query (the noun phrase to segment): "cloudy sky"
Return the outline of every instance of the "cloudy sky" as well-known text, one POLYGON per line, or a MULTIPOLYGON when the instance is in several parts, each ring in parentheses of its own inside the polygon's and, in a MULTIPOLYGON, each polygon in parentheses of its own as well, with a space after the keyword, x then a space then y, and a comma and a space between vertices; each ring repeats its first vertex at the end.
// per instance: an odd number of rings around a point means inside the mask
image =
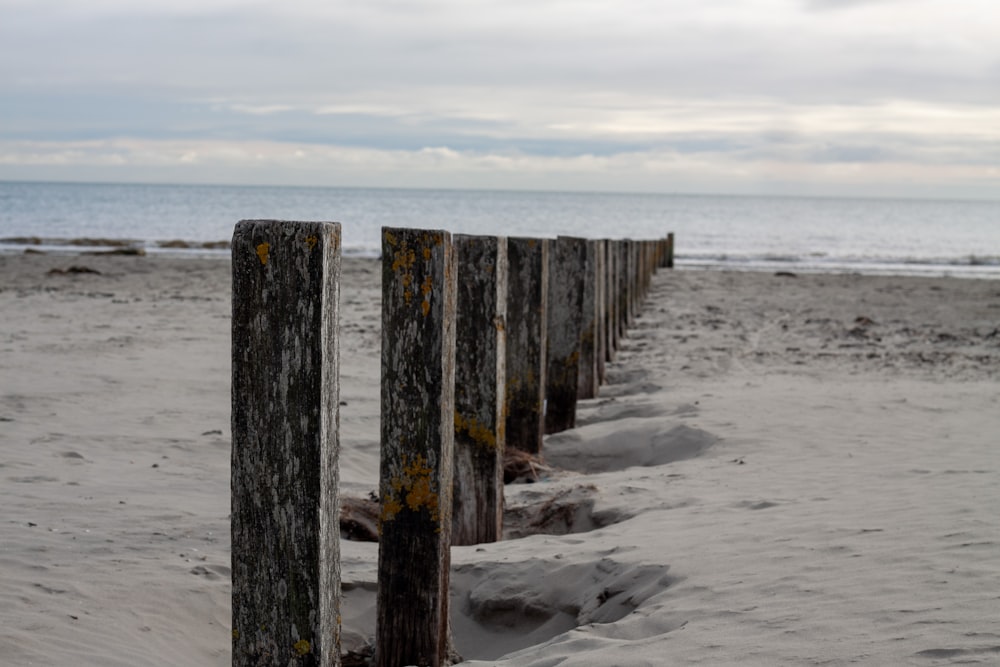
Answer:
POLYGON ((1000 198, 1000 2, 983 0, 0 0, 0 179, 441 187, 1000 198))

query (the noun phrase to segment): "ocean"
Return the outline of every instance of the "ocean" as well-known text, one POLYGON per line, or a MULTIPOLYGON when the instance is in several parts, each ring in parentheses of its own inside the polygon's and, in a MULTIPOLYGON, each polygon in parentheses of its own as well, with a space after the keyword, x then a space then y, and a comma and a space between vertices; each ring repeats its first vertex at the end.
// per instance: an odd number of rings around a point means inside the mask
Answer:
POLYGON ((344 255, 378 256, 381 226, 445 229, 457 233, 518 236, 572 235, 593 238, 659 238, 674 231, 677 267, 766 271, 843 272, 1000 278, 1000 201, 965 201, 748 196, 295 187, 0 182, 0 253, 23 252, 27 247, 52 252, 77 251, 97 246, 86 239, 118 239, 143 248, 149 253, 177 253, 209 257, 229 253, 213 243, 230 240, 235 223, 242 219, 328 220, 342 223, 344 255))

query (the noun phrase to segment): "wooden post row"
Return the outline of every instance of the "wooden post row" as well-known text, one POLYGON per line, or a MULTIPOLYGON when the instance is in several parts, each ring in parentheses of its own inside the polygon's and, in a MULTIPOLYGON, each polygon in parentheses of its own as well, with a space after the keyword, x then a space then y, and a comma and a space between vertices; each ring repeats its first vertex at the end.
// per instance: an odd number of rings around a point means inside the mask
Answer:
POLYGON ((455 546, 497 541, 501 538, 503 503, 503 459, 506 426, 504 413, 506 352, 505 335, 508 292, 507 238, 503 237, 455 235, 453 239, 456 251, 458 279, 456 328, 455 407, 454 419, 455 437, 452 532, 451 541, 455 546))
MULTIPOLYGON (((599 383, 658 261, 655 249, 629 241, 597 241, 456 237, 457 254, 447 231, 384 228, 383 235, 382 456, 376 665, 443 665, 451 651, 448 606, 449 545, 499 540, 502 513, 502 454, 506 432, 512 446, 537 454, 544 434, 574 426, 576 397, 595 395, 599 383), (463 275, 463 293, 457 293, 457 272, 463 275)), ((339 224, 242 220, 233 237, 233 471, 232 476, 233 664, 338 665, 340 585, 337 503, 338 409, 340 230, 339 224)), ((663 245, 664 262, 672 266, 672 233, 663 245)))
POLYGON ((437 667, 447 661, 450 653, 449 582, 455 413, 454 388, 456 275, 451 237, 446 231, 382 228, 382 299, 380 520, 375 665, 379 667, 414 665, 437 667))
POLYGON ((340 267, 340 224, 242 220, 235 228, 232 245, 233 281, 232 318, 232 435, 231 514, 232 546, 232 662, 233 666, 280 665, 328 667, 340 665, 340 593, 338 488, 338 310, 340 267))

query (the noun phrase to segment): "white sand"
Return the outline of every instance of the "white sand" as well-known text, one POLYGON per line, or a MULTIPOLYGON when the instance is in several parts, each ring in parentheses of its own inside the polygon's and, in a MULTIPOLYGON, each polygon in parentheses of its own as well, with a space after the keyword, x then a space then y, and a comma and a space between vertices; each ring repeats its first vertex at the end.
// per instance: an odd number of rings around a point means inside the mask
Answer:
MULTIPOLYGON (((540 483, 508 486, 509 534, 519 539, 453 550, 453 629, 458 649, 477 666, 624 665, 999 664, 1000 653, 1000 282, 970 280, 679 272, 659 273, 644 312, 597 399, 581 404, 579 428, 547 439, 548 464, 564 469, 540 483), (533 523, 566 535, 536 535, 533 523)), ((0 268, 0 665, 229 665, 229 266, 225 261, 137 257, 2 256, 0 268), (73 265, 95 268, 102 274, 47 274, 73 265)), ((372 260, 347 260, 342 293, 342 473, 344 493, 361 497, 377 487, 379 305, 378 266, 372 260)), ((375 544, 344 542, 345 631, 348 642, 359 643, 374 630, 375 544)))

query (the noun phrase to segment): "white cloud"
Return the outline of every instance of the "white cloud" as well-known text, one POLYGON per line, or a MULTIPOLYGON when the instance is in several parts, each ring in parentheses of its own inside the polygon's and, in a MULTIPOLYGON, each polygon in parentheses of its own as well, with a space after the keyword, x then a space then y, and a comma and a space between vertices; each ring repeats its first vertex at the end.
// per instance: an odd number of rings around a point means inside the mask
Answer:
POLYGON ((267 183, 271 184, 552 189, 590 189, 622 191, 846 194, 850 193, 989 197, 996 198, 997 164, 953 163, 947 160, 900 161, 816 161, 794 143, 781 154, 684 153, 667 149, 627 152, 604 155, 539 156, 516 152, 484 153, 433 146, 411 151, 269 142, 184 141, 121 140, 74 142, 0 142, 0 178, 11 178, 26 168, 43 177, 62 174, 68 167, 86 171, 96 180, 148 181, 163 178, 178 182, 267 183))

